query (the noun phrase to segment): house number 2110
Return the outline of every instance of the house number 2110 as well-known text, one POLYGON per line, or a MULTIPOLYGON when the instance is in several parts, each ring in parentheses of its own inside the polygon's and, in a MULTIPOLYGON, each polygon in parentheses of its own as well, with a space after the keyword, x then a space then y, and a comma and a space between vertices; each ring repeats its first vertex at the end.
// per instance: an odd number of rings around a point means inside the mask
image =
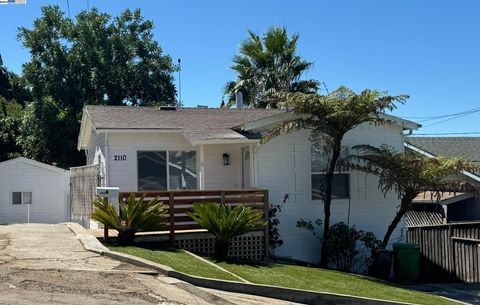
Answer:
POLYGON ((114 161, 126 161, 127 158, 126 155, 114 155, 114 161))

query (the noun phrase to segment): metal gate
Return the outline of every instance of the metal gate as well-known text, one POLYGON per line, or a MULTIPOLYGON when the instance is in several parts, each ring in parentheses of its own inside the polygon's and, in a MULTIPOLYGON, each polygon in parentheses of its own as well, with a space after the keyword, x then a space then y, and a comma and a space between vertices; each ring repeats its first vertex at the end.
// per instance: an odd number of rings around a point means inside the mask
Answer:
POLYGON ((75 167, 71 168, 70 182, 71 206, 71 220, 80 224, 86 228, 89 228, 90 224, 89 217, 92 211, 92 202, 95 198, 95 188, 99 186, 100 180, 99 169, 98 165, 87 165, 89 166, 75 167))

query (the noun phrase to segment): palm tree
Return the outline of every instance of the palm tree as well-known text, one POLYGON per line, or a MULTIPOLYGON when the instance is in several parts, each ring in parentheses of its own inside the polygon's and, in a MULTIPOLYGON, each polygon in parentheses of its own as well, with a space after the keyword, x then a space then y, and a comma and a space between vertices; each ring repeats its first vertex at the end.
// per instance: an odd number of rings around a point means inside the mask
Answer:
POLYGON ((112 228, 118 231, 118 243, 122 245, 127 245, 132 243, 135 237, 136 232, 153 230, 161 228, 166 219, 165 216, 166 206, 156 198, 149 201, 144 200, 145 193, 138 199, 134 198, 136 194, 132 193, 125 203, 120 202, 120 213, 117 212, 114 207, 102 198, 97 197, 93 204, 96 210, 91 213, 91 218, 110 228, 112 228))
POLYGON ((226 83, 224 93, 227 97, 227 102, 225 107, 231 107, 235 102, 235 96, 238 91, 242 92, 246 107, 259 108, 277 108, 275 94, 279 92, 294 92, 313 93, 318 90, 319 84, 317 80, 301 80, 301 75, 312 67, 313 63, 305 60, 296 54, 297 44, 299 38, 299 34, 294 34, 289 37, 286 28, 271 28, 261 37, 252 31, 248 30, 249 38, 242 42, 240 48, 240 54, 233 58, 234 65, 231 68, 237 73, 237 79, 226 83))
POLYGON ((230 240, 235 237, 253 231, 261 229, 268 224, 262 220, 262 215, 252 208, 241 205, 234 207, 216 203, 195 203, 193 206, 193 212, 186 212, 190 217, 215 237, 215 241, 214 256, 218 259, 223 259, 227 257, 230 240))
POLYGON ((311 130, 310 138, 313 146, 324 151, 328 158, 327 167, 325 171, 325 176, 322 197, 324 204, 323 236, 322 241, 320 267, 326 267, 328 263, 328 243, 330 223, 332 192, 332 185, 335 168, 339 165, 342 139, 346 133, 362 123, 383 121, 379 116, 384 110, 393 110, 398 102, 403 103, 409 97, 404 95, 398 96, 389 96, 377 91, 365 90, 358 94, 345 87, 341 87, 328 95, 295 93, 285 95, 284 107, 291 110, 297 116, 293 120, 285 121, 274 128, 262 138, 262 143, 284 133, 291 133, 303 129, 311 130))
POLYGON ((382 146, 379 148, 367 145, 358 145, 353 148, 363 153, 351 156, 354 161, 351 166, 369 173, 373 173, 379 177, 379 188, 384 194, 393 191, 397 194, 400 200, 400 206, 388 228, 381 244, 382 249, 386 247, 393 232, 406 212, 411 209, 413 200, 420 194, 426 192, 432 192, 433 196, 440 200, 443 191, 455 191, 464 190, 469 187, 465 179, 462 179, 459 175, 461 171, 477 169, 475 165, 458 158, 436 157, 426 157, 412 151, 400 152, 396 152, 386 146, 382 146))

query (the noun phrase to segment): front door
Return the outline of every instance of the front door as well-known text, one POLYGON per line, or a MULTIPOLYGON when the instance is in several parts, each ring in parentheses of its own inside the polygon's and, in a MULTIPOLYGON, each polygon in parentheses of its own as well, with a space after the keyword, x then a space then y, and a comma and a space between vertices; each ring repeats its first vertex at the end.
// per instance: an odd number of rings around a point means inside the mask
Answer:
POLYGON ((242 150, 242 188, 251 188, 251 168, 250 161, 251 163, 250 149, 249 147, 243 147, 242 150))

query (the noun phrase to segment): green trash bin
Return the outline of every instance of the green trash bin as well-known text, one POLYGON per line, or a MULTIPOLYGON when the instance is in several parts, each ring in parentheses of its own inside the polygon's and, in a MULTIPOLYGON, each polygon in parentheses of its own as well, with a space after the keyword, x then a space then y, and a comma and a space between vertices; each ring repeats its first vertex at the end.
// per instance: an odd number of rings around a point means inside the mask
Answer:
POLYGON ((415 244, 407 243, 396 243, 393 245, 394 261, 394 277, 396 282, 403 283, 413 283, 419 280, 420 267, 420 249, 419 245, 415 244))

